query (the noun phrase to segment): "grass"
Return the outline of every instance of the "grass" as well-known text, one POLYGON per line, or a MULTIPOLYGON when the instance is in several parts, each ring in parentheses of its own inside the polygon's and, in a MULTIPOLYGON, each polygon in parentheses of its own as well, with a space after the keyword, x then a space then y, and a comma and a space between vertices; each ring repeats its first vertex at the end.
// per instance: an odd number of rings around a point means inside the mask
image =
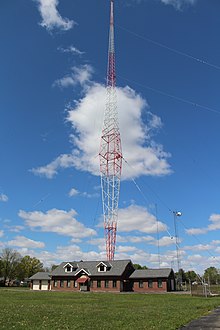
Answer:
POLYGON ((34 330, 47 329, 84 329, 88 330, 93 329, 101 330, 120 329, 146 329, 167 330, 177 329, 181 326, 196 318, 206 314, 220 304, 220 298, 212 298, 192 297, 188 295, 172 294, 155 295, 149 294, 122 294, 100 293, 42 292, 36 292, 18 289, 0 289, 0 329, 30 329, 34 330))

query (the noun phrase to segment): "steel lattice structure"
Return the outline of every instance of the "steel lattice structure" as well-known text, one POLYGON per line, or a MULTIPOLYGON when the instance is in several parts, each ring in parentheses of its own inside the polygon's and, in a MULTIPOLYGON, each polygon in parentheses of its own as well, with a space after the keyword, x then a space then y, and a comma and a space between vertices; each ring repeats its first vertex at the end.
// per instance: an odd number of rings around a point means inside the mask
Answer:
POLYGON ((122 154, 120 133, 119 128, 117 107, 116 90, 115 54, 114 37, 114 1, 110 0, 111 9, 110 10, 110 20, 109 43, 108 59, 107 82, 106 91, 107 89, 107 97, 101 141, 99 157, 100 159, 101 184, 102 188, 102 196, 105 234, 106 242, 106 251, 108 260, 113 260, 115 251, 117 226, 118 212, 118 206, 120 187, 120 182, 122 166, 122 154))

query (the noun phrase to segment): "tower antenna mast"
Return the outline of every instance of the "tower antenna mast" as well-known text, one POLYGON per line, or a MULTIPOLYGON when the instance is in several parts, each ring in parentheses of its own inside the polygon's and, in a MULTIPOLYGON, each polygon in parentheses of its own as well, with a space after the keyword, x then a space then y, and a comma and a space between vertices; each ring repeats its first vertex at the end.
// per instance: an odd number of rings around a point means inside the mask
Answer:
POLYGON ((103 214, 104 218, 104 225, 106 244, 106 248, 107 260, 114 260, 116 241, 117 224, 118 216, 118 206, 120 187, 120 183, 122 167, 122 154, 120 133, 119 129, 117 105, 116 92, 116 81, 115 58, 114 29, 114 1, 110 0, 110 22, 109 39, 108 60, 107 77, 106 92, 107 96, 101 140, 99 156, 100 162, 101 185, 102 189, 103 214))

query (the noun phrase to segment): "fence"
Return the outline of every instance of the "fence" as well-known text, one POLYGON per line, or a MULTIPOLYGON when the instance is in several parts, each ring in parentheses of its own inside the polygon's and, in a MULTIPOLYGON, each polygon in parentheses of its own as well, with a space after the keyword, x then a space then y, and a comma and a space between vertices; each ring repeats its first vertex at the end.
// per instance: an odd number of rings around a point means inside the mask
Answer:
POLYGON ((202 283, 197 284, 192 284, 191 287, 191 294, 194 296, 203 296, 207 297, 214 296, 220 296, 220 285, 210 285, 206 283, 202 283))

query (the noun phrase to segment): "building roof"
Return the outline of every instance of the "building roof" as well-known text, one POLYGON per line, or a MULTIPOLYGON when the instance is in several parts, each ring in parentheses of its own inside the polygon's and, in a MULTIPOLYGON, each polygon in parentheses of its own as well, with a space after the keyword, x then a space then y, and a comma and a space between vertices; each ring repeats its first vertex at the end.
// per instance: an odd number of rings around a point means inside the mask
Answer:
POLYGON ((35 274, 28 279, 32 280, 50 280, 51 278, 50 273, 48 272, 39 272, 35 274))
POLYGON ((51 272, 51 276, 65 276, 63 277, 75 276, 79 271, 83 269, 86 270, 90 277, 91 276, 100 276, 104 277, 111 276, 121 276, 124 272, 126 267, 130 262, 131 264, 131 260, 115 260, 110 262, 106 261, 101 261, 108 266, 108 267, 106 272, 102 272, 98 271, 98 267, 97 267, 101 262, 99 261, 90 261, 68 262, 63 262, 56 268, 51 272), (65 272, 65 270, 64 266, 69 263, 70 264, 76 264, 78 267, 71 272, 65 272))
POLYGON ((132 279, 152 278, 168 278, 173 270, 170 268, 162 268, 158 269, 146 269, 136 270, 131 274, 129 278, 132 279))

